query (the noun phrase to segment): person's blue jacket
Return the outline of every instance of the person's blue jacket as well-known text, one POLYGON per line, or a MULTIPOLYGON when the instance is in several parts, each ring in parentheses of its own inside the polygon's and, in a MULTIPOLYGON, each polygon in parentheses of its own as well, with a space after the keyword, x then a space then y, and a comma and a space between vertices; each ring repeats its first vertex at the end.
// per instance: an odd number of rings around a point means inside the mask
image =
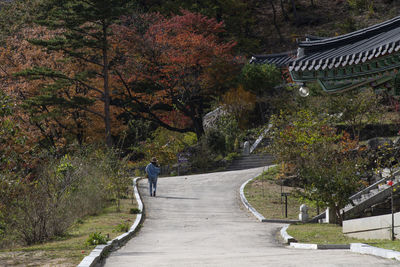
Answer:
POLYGON ((155 165, 156 164, 150 163, 146 166, 146 169, 145 170, 148 175, 148 178, 153 179, 157 178, 159 173, 160 173, 160 168, 155 165))

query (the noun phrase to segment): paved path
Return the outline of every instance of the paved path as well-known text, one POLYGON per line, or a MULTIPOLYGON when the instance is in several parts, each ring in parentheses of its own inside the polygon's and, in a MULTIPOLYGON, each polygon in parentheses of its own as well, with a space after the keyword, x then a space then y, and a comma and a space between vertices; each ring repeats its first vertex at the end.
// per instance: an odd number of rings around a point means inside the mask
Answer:
POLYGON ((140 232, 123 247, 117 251, 112 253, 106 261, 104 266, 186 266, 329 266, 398 266, 398 262, 373 256, 361 255, 345 250, 301 250, 284 247, 276 241, 276 234, 283 224, 262 223, 256 220, 241 204, 238 191, 242 183, 260 173, 262 168, 247 170, 165 178, 159 179, 156 199, 149 196, 146 181, 141 181, 139 187, 144 200, 146 212, 146 218, 140 232))

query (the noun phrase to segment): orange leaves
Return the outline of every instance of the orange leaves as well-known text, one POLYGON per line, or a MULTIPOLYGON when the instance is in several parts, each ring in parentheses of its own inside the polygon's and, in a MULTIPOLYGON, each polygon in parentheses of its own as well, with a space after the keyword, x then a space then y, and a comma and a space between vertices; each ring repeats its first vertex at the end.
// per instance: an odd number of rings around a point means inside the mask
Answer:
MULTIPOLYGON (((232 53, 233 43, 222 42, 217 35, 223 31, 223 24, 199 14, 192 13, 187 11, 182 11, 182 15, 165 18, 158 14, 135 17, 125 17, 121 26, 114 26, 114 31, 118 36, 116 46, 120 54, 123 64, 117 68, 120 75, 120 80, 130 93, 129 98, 141 109, 138 113, 147 113, 146 118, 151 118, 165 127, 171 126, 180 130, 188 123, 174 123, 172 118, 178 115, 190 118, 193 125, 195 120, 200 121, 205 108, 214 97, 222 94, 223 86, 223 80, 230 76, 226 70, 232 70, 231 65, 235 65, 232 53), (218 74, 210 69, 221 70, 218 74)), ((195 132, 202 133, 201 123, 197 122, 199 128, 195 132)))
MULTIPOLYGON (((89 64, 72 59, 59 51, 47 50, 42 47, 31 44, 28 40, 34 39, 49 40, 57 35, 60 31, 50 31, 42 27, 35 27, 27 29, 23 29, 17 34, 8 38, 6 46, 0 52, 0 62, 3 73, 7 74, 0 85, 2 90, 14 98, 18 105, 13 119, 23 124, 22 128, 27 139, 26 150, 30 149, 41 142, 57 147, 62 147, 77 140, 81 143, 104 140, 104 121, 98 114, 102 114, 104 109, 101 90, 103 83, 99 76, 90 76, 86 79, 78 78, 85 70, 90 69, 102 72, 100 66, 89 66, 89 64), (74 101, 78 99, 92 99, 94 103, 85 105, 84 109, 78 108, 74 101), (62 78, 41 73, 45 71, 49 74, 56 73, 66 78, 62 78), (13 75, 19 72, 24 73, 17 77, 13 75), (94 90, 90 88, 100 88, 100 90, 94 90), (23 103, 28 104, 22 107, 23 103), (84 80, 85 84, 80 81, 84 80)), ((111 108, 111 114, 114 125, 113 133, 118 134, 124 126, 115 118, 122 112, 117 108, 111 108)), ((112 86, 119 86, 115 82, 111 81, 112 86)))
POLYGON ((345 153, 355 149, 358 148, 359 144, 358 140, 356 139, 352 139, 349 133, 344 131, 342 134, 342 136, 340 142, 341 152, 345 153))
POLYGON ((237 118, 245 111, 249 111, 253 109, 257 100, 255 95, 248 91, 244 90, 242 86, 238 86, 240 87, 229 90, 231 91, 226 92, 223 96, 223 103, 228 112, 234 114, 237 118))

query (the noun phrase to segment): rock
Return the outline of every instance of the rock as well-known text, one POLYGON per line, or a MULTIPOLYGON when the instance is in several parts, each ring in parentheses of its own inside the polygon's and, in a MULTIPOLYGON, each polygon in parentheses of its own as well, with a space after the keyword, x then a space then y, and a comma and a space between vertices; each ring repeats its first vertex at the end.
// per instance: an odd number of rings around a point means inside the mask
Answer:
POLYGON ((216 124, 219 118, 228 114, 222 107, 218 107, 218 108, 206 114, 203 118, 203 126, 205 130, 207 130, 212 129, 216 127, 216 124))
POLYGON ((374 150, 381 148, 379 147, 388 146, 393 146, 393 141, 387 138, 383 138, 377 137, 375 138, 369 139, 367 142, 368 148, 374 150))

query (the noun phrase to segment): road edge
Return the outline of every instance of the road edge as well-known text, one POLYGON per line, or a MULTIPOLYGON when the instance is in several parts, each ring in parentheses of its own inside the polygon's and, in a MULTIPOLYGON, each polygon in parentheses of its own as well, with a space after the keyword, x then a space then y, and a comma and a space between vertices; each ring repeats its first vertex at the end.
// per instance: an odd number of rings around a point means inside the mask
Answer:
POLYGON ((400 262, 400 252, 392 250, 375 247, 367 244, 361 243, 352 243, 347 245, 341 244, 329 244, 323 245, 319 244, 297 243, 297 241, 292 242, 288 241, 287 236, 289 236, 286 231, 289 225, 285 225, 280 232, 282 237, 287 243, 290 247, 298 249, 310 249, 315 250, 320 249, 318 250, 325 249, 349 249, 351 252, 356 253, 376 256, 388 259, 394 259, 400 262))
MULTIPOLYGON (((298 220, 294 220, 276 219, 267 219, 262 215, 253 207, 252 207, 245 196, 244 191, 245 186, 251 181, 258 177, 260 175, 258 175, 243 183, 240 188, 240 197, 242 202, 246 209, 247 209, 261 222, 280 223, 292 223, 299 222, 298 220)), ((275 165, 268 165, 264 171, 265 171, 272 167, 277 166, 275 165)))
MULTIPOLYGON (((259 175, 256 176, 248 180, 241 185, 240 190, 240 197, 243 204, 246 208, 248 210, 261 222, 265 221, 266 219, 265 217, 258 212, 257 211, 257 210, 253 208, 249 202, 248 203, 246 196, 245 198, 244 190, 245 186, 251 181, 258 177, 259 175)), ((271 167, 275 165, 272 165, 267 167, 267 170, 271 167)))
POLYGON ((137 185, 138 180, 142 179, 141 177, 133 178, 133 188, 135 197, 138 204, 138 208, 141 212, 137 215, 135 220, 129 231, 117 237, 103 245, 99 245, 94 248, 89 255, 84 258, 79 264, 78 267, 91 267, 95 266, 108 255, 111 250, 118 248, 124 244, 137 232, 144 217, 143 210, 144 210, 144 206, 140 196, 137 185))

